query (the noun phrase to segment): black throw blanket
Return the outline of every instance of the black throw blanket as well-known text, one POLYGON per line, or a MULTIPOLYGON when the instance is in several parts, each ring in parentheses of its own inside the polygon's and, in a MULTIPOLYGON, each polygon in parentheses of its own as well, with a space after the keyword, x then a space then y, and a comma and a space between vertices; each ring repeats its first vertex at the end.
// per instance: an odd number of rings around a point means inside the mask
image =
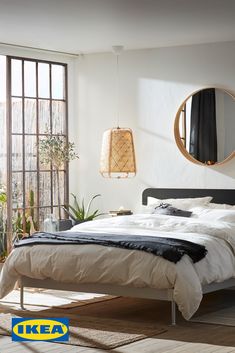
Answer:
POLYGON ((50 233, 38 232, 29 237, 19 240, 14 243, 14 247, 29 246, 33 245, 48 244, 57 245, 72 244, 76 245, 85 244, 94 244, 104 246, 115 247, 134 250, 139 250, 154 254, 155 255, 160 256, 172 262, 177 263, 186 253, 192 260, 195 263, 199 261, 206 256, 207 251, 205 247, 201 245, 188 241, 179 239, 160 237, 123 234, 121 235, 117 234, 95 233, 86 232, 64 232, 50 233))

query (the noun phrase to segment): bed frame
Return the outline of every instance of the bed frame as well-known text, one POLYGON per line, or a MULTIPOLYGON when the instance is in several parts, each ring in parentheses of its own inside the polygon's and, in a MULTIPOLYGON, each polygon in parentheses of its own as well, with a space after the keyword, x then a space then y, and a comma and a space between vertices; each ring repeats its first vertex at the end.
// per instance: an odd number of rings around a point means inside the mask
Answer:
MULTIPOLYGON (((23 276, 22 275, 19 281, 20 287, 20 304, 22 309, 24 310, 24 288, 27 287, 62 290, 69 291, 106 294, 118 296, 133 297, 151 299, 170 301, 171 303, 171 324, 176 325, 176 304, 173 299, 173 289, 158 290, 156 289, 147 287, 143 288, 138 288, 126 286, 102 284, 83 284, 65 283, 56 281, 49 279, 40 280, 23 276)), ((235 189, 230 190, 228 189, 165 189, 147 188, 142 195, 142 203, 146 206, 148 197, 154 197, 159 199, 176 198, 198 197, 213 196, 213 202, 218 203, 225 203, 235 205, 235 189)), ((219 283, 212 283, 203 287, 202 290, 204 294, 207 293, 235 286, 235 278, 230 279, 219 283)))

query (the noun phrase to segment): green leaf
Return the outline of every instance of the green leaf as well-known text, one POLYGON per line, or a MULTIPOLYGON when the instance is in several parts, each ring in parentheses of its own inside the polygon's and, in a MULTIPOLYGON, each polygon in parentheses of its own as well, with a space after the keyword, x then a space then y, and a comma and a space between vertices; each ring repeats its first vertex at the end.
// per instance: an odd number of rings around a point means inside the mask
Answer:
POLYGON ((74 206, 69 205, 69 207, 72 211, 73 212, 75 217, 77 218, 80 213, 80 212, 73 207, 74 206))
POLYGON ((68 206, 69 207, 65 206, 62 206, 63 209, 72 220, 76 221, 76 217, 70 212, 68 208, 70 207, 68 206))
POLYGON ((91 205, 94 199, 102 195, 100 194, 95 194, 97 195, 93 196, 88 204, 86 212, 86 215, 88 215, 90 210, 91 205))
POLYGON ((82 220, 83 219, 85 219, 85 210, 84 201, 84 197, 82 200, 81 213, 82 220))
POLYGON ((72 192, 71 196, 72 195, 74 199, 74 206, 76 209, 80 209, 77 199, 77 198, 72 192))
POLYGON ((7 201, 7 197, 6 193, 1 193, 0 196, 0 203, 6 203, 7 201))

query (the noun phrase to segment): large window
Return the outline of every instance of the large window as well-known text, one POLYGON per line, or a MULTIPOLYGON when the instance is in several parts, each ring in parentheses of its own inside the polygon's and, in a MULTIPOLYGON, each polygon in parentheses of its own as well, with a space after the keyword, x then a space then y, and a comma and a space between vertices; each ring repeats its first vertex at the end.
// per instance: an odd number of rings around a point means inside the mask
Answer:
POLYGON ((6 135, 7 137, 6 128, 6 57, 4 56, 0 56, 0 182, 1 186, 6 185, 7 177, 7 167, 6 169, 7 162, 6 157, 7 159, 7 150, 6 135))
MULTIPOLYGON (((0 57, 1 82, 0 87, 0 164, 1 168, 0 181, 7 184, 7 209, 8 229, 22 228, 23 232, 28 231, 32 220, 36 229, 39 229, 45 217, 51 213, 58 215, 57 193, 55 172, 51 165, 45 165, 39 162, 38 143, 45 135, 62 135, 67 140, 67 68, 65 64, 15 57, 0 57), (2 89, 4 80, 8 83, 6 92, 2 89)), ((64 165, 60 172, 60 195, 62 205, 68 204, 68 166, 64 165)))

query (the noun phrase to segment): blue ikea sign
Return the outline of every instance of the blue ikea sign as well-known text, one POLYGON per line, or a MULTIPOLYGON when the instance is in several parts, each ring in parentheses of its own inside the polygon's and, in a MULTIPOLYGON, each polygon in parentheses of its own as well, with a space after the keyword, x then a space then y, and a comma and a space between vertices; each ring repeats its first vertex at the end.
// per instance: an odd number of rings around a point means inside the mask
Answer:
POLYGON ((12 318, 12 341, 68 341, 69 337, 69 319, 65 318, 38 318, 34 319, 30 318, 12 318))

